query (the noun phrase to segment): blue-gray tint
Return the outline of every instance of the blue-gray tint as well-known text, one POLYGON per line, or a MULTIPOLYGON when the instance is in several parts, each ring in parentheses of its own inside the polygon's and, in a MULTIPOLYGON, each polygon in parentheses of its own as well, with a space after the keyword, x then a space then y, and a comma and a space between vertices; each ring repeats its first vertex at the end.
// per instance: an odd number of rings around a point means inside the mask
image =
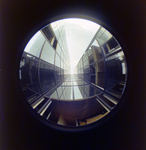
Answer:
POLYGON ((55 51, 54 50, 52 46, 47 42, 46 42, 43 48, 43 50, 41 55, 41 59, 52 64, 54 64, 55 51))
POLYGON ((41 56, 40 55, 40 51, 41 53, 42 47, 43 45, 46 40, 42 33, 39 31, 31 38, 31 39, 29 43, 27 45, 24 51, 37 57, 41 56))

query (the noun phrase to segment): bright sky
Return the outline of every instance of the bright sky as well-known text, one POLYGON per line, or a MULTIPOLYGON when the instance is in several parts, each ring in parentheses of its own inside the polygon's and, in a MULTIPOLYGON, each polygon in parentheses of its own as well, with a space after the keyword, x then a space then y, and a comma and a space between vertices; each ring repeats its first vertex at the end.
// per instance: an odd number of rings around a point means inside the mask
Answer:
POLYGON ((97 24, 93 22, 87 20, 81 19, 65 19, 64 22, 65 24, 66 36, 68 47, 70 58, 71 73, 73 74, 76 66, 86 49, 91 41, 93 37, 99 28, 100 26, 97 24))

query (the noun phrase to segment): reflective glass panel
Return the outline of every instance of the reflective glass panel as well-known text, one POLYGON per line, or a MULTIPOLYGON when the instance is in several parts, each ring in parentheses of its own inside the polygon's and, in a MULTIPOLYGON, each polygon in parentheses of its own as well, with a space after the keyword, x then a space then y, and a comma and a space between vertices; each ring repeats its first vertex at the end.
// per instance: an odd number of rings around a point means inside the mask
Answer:
POLYGON ((26 47, 24 51, 37 57, 39 57, 41 50, 45 41, 45 39, 41 32, 39 31, 31 38, 30 42, 26 45, 26 47))
POLYGON ((58 99, 57 91, 54 91, 52 95, 51 94, 50 98, 58 99))
POLYGON ((104 28, 93 22, 82 19, 77 19, 64 19, 47 25, 35 34, 25 47, 20 63, 19 72, 19 77, 22 90, 27 102, 28 102, 34 111, 34 112, 43 117, 46 121, 48 123, 52 122, 61 126, 65 126, 76 127, 81 126, 95 122, 107 115, 112 111, 121 99, 123 93, 126 87, 127 75, 127 64, 124 52, 120 44, 112 34, 104 28))
POLYGON ((60 58, 56 52, 55 63, 55 65, 59 67, 60 67, 60 58))
POLYGON ((58 87, 60 88, 57 88, 58 96, 60 98, 63 92, 63 91, 62 87, 58 87))
POLYGON ((42 54, 41 55, 41 59, 52 64, 54 64, 54 56, 55 52, 52 46, 47 42, 46 42, 43 48, 42 54))
POLYGON ((60 45, 58 42, 56 50, 58 54, 59 56, 61 51, 60 45))
POLYGON ((78 86, 74 86, 74 91, 75 99, 79 99, 83 98, 79 89, 78 86))

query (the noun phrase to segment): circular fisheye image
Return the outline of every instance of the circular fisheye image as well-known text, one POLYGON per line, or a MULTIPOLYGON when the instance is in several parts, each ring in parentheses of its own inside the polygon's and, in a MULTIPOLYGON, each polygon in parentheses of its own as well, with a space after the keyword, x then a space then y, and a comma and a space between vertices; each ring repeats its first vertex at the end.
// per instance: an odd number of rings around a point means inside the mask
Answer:
POLYGON ((104 28, 96 23, 88 20, 72 18, 70 19, 65 19, 54 22, 46 26, 37 32, 28 42, 23 52, 20 63, 19 73, 19 77, 22 90, 27 102, 29 103, 33 110, 45 119, 48 123, 51 122, 61 126, 69 126, 76 127, 90 124, 99 120, 110 113, 116 106, 120 100, 126 86, 127 74, 127 65, 125 56, 122 47, 112 34, 104 28))

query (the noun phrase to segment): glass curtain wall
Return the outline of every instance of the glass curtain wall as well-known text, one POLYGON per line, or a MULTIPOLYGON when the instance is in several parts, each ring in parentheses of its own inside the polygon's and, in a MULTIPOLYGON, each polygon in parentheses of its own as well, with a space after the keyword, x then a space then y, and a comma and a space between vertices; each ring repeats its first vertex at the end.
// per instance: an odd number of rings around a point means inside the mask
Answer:
POLYGON ((75 74, 70 76, 70 62, 66 39, 65 31, 64 27, 63 22, 57 21, 45 27, 34 35, 27 45, 23 53, 20 64, 19 75, 20 80, 23 92, 28 102, 36 112, 42 116, 47 120, 57 124, 68 126, 80 126, 92 123, 100 119, 109 113, 117 104, 121 98, 123 92, 126 85, 127 73, 127 69, 125 56, 122 48, 114 37, 106 30, 102 27, 100 27, 85 50, 75 69, 75 74))
POLYGON ((21 59, 19 73, 20 81, 22 86, 23 92, 28 101, 32 100, 36 97, 38 97, 54 88, 55 87, 59 86, 64 80, 70 72, 70 61, 67 46, 65 32, 64 26, 62 23, 56 22, 52 24, 45 27, 34 35, 26 46, 21 59))
MULTIPOLYGON (((126 61, 124 53, 121 47, 114 37, 106 30, 102 27, 100 27, 100 28, 95 35, 85 52, 81 58, 75 69, 75 74, 76 72, 77 76, 93 85, 98 88, 104 92, 105 92, 116 98, 120 99, 126 83, 126 78, 127 72, 126 61)), ((90 90, 95 93, 89 93, 89 97, 91 95, 96 95, 96 91, 90 90)), ((82 93, 81 91, 82 95, 85 95, 82 93)))

